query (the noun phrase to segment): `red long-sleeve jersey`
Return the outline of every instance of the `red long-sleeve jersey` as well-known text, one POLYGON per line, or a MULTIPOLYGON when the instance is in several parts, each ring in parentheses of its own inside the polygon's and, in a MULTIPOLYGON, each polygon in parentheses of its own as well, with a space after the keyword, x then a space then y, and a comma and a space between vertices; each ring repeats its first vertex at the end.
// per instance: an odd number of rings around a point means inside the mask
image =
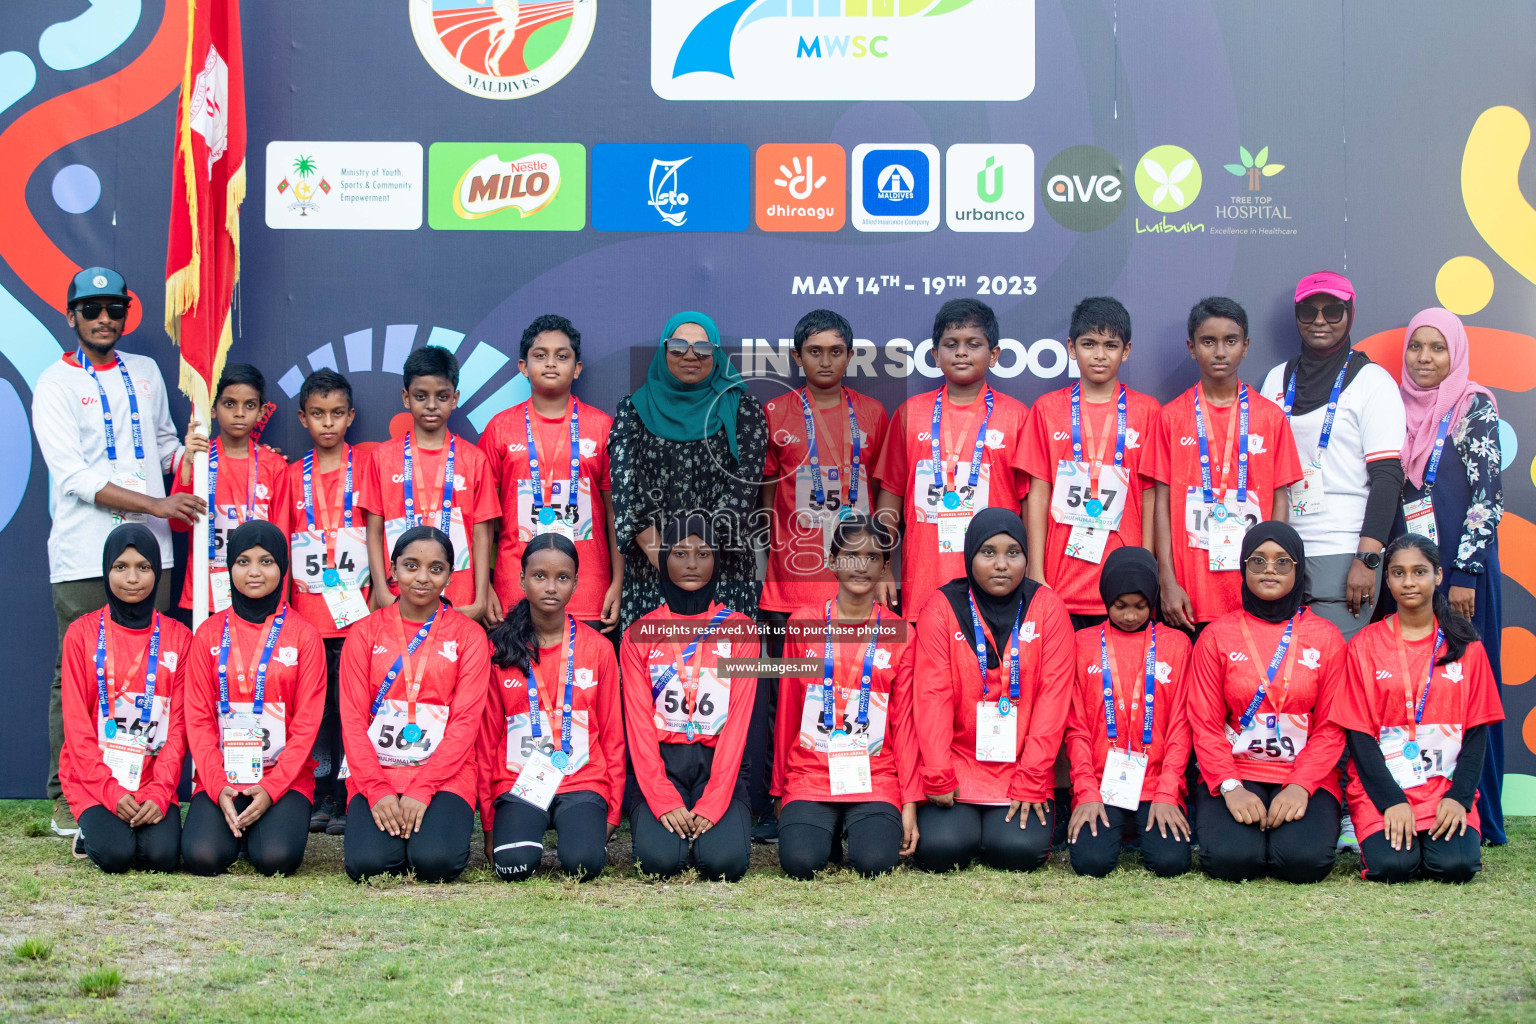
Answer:
POLYGON ((987 671, 985 693, 975 651, 943 592, 936 592, 923 608, 916 625, 914 675, 914 716, 919 747, 920 789, 925 795, 958 792, 956 799, 966 803, 997 805, 1013 801, 1044 802, 1054 795, 1054 763, 1061 744, 1073 686, 1073 636, 1070 619, 1058 595, 1043 585, 1036 593, 1020 629, 1020 696, 1014 707, 1018 756, 1014 762, 981 762, 976 757, 977 702, 984 700, 995 703, 1010 690, 1006 649, 1002 651, 999 666, 987 671))
POLYGON ((628 749, 639 786, 652 813, 659 816, 684 805, 673 784, 668 780, 659 744, 696 742, 715 748, 711 777, 703 795, 690 810, 716 823, 729 807, 743 756, 757 682, 755 678, 728 678, 718 673, 719 662, 727 658, 758 659, 761 650, 754 623, 736 611, 722 620, 717 632, 735 638, 722 640, 712 635, 662 691, 653 697, 652 687, 679 658, 693 636, 703 630, 722 605, 714 601, 704 613, 692 616, 677 615, 666 604, 633 622, 622 643, 620 660, 628 749), (686 635, 669 640, 642 639, 660 623, 680 627, 686 635), (684 731, 684 721, 693 721, 697 730, 692 741, 684 731))
MULTIPOLYGON (((1500 722, 1505 718, 1484 645, 1473 641, 1458 661, 1435 667, 1421 722, 1415 726, 1412 739, 1425 751, 1424 760, 1432 772, 1423 784, 1404 790, 1418 830, 1432 829, 1438 805, 1451 788, 1465 729, 1500 722)), ((1390 730, 1398 740, 1406 739, 1410 718, 1395 635, 1389 620, 1368 625, 1351 640, 1344 654, 1344 682, 1329 719, 1341 727, 1379 738, 1390 730)), ((1383 830, 1382 812, 1369 797, 1351 761, 1347 789, 1350 812, 1358 838, 1365 839, 1383 830)), ((1430 669, 1432 636, 1403 643, 1413 704, 1417 704, 1430 669)), ((1467 813, 1467 826, 1481 829, 1475 801, 1467 813)))
POLYGON ((343 739, 350 774, 349 785, 373 804, 390 795, 406 796, 427 804, 438 791, 452 792, 473 807, 477 803, 478 777, 475 753, 485 709, 490 653, 483 629, 463 615, 443 605, 429 635, 411 657, 411 667, 421 686, 416 699, 417 724, 424 734, 420 744, 401 746, 403 728, 410 724, 406 672, 397 674, 376 717, 371 708, 392 666, 423 624, 402 620, 398 602, 353 625, 344 644, 339 668, 339 699, 343 739))
MULTIPOLYGON (((116 678, 108 680, 110 708, 120 734, 145 737, 150 751, 135 798, 140 803, 151 800, 164 814, 177 803, 177 788, 187 744, 180 696, 193 640, 191 630, 167 616, 160 616, 160 652, 150 721, 146 727, 140 720, 146 687, 147 653, 153 626, 134 631, 108 622, 108 645, 116 678)), ((62 690, 64 742, 60 755, 59 780, 74 815, 99 804, 115 814, 119 799, 129 792, 115 778, 103 759, 100 745, 105 735, 98 697, 95 657, 99 629, 108 609, 78 618, 65 633, 62 660, 62 690)))
MULTIPOLYGON (((276 802, 293 789, 313 801, 315 760, 310 756, 325 708, 326 664, 322 641, 316 629, 286 605, 286 614, 265 676, 264 715, 282 722, 283 741, 274 762, 265 765, 259 786, 276 802)), ((275 614, 262 623, 249 623, 227 610, 207 619, 194 635, 186 684, 182 689, 188 748, 195 765, 194 793, 203 792, 216 802, 225 785, 217 664, 225 621, 230 622, 231 648, 228 660, 229 699, 232 711, 250 711, 256 683, 256 668, 275 614)), ((269 729, 268 751, 276 740, 276 729, 269 729)))
MULTIPOLYGON (((882 801, 898 806, 923 799, 917 775, 917 745, 912 716, 912 677, 915 645, 905 640, 907 625, 895 614, 877 605, 882 631, 893 626, 902 639, 876 643, 872 664, 867 732, 869 739, 871 793, 835 795, 831 794, 823 697, 824 676, 780 679, 778 690, 777 728, 771 793, 786 803, 797 800, 844 802, 882 801)), ((856 732, 862 670, 868 643, 837 639, 833 641, 835 723, 837 727, 856 732)), ((825 639, 808 635, 786 640, 784 658, 825 658, 825 639)), ((804 624, 825 620, 826 603, 805 606, 791 617, 792 622, 804 624)), ((875 625, 873 613, 865 626, 875 625)))
MULTIPOLYGON (((221 439, 216 437, 213 442, 220 452, 215 496, 210 502, 214 533, 214 554, 210 568, 223 570, 228 535, 242 523, 254 519, 270 521, 287 537, 291 532, 290 501, 288 491, 288 465, 281 456, 252 442, 248 451, 256 460, 254 494, 251 488, 251 458, 233 458, 223 453, 221 439)), ((182 532, 190 531, 189 544, 208 544, 209 519, 202 519, 193 527, 174 518, 169 521, 173 529, 182 532)), ((193 607, 193 578, 190 555, 179 604, 185 610, 193 607)), ((182 483, 178 463, 170 493, 193 493, 193 485, 182 483)), ((210 612, 214 608, 210 589, 210 612)))
POLYGON ((1065 734, 1075 803, 1101 802, 1101 781, 1110 746, 1104 703, 1106 684, 1103 679, 1101 636, 1107 639, 1116 711, 1116 748, 1146 754, 1147 766, 1140 800, 1184 805, 1187 792, 1185 772, 1192 743, 1187 711, 1187 670, 1192 647, 1186 635, 1173 627, 1155 625, 1136 633, 1122 632, 1108 623, 1076 632, 1076 680, 1065 734), (1152 743, 1142 746, 1147 647, 1154 628, 1155 633, 1152 743))
POLYGON ((1331 706, 1343 687, 1343 639, 1337 628, 1322 617, 1303 609, 1294 626, 1289 686, 1285 686, 1286 663, 1281 663, 1249 730, 1242 733, 1240 719, 1260 687, 1287 623, 1270 623, 1238 609, 1210 623, 1196 643, 1191 663, 1188 708, 1194 746, 1204 781, 1214 796, 1225 779, 1300 785, 1310 794, 1322 787, 1340 798, 1338 765, 1346 743, 1342 729, 1330 719, 1331 706), (1242 629, 1246 621, 1255 647, 1250 651, 1242 629))
MULTIPOLYGON (((481 821, 484 831, 492 830, 496 798, 509 792, 535 746, 549 754, 561 748, 566 678, 563 644, 539 650, 540 661, 532 666, 540 704, 540 738, 533 738, 527 675, 517 668, 490 665, 488 694, 477 751, 481 821)), ((607 823, 618 826, 625 782, 625 743, 619 669, 610 640, 581 622, 577 622, 571 707, 572 730, 569 774, 565 775, 557 793, 592 791, 608 802, 607 823)))

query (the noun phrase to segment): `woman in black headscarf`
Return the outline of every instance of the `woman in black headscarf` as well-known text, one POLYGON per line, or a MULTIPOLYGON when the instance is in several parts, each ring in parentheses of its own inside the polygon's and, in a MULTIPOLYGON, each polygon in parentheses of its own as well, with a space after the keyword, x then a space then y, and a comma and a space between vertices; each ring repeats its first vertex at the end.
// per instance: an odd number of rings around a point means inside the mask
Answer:
POLYGON ((1302 606, 1307 579, 1305 545, 1292 527, 1270 520, 1250 529, 1243 540, 1243 607, 1212 622, 1196 642, 1190 676, 1189 714, 1202 780, 1195 797, 1201 869, 1216 879, 1240 881, 1267 875, 1298 883, 1321 881, 1332 869, 1339 829, 1341 795, 1337 767, 1344 748, 1344 734, 1328 713, 1343 684, 1343 641, 1336 626, 1302 606))
POLYGON ((1077 874, 1103 878, 1118 864, 1123 826, 1134 819, 1139 834, 1143 865, 1162 878, 1186 873, 1190 866, 1190 828, 1184 813, 1190 734, 1186 705, 1186 674, 1191 646, 1184 632, 1154 622, 1160 604, 1158 566, 1151 552, 1136 546, 1114 550, 1104 562, 1099 589, 1109 616, 1104 624, 1080 630, 1076 636, 1076 686, 1066 734, 1074 794, 1068 837, 1072 867, 1077 874))
POLYGON ((629 752, 643 797, 630 813, 636 867, 644 874, 671 877, 693 862, 704 877, 734 881, 746 873, 750 852, 750 815, 746 805, 744 748, 756 686, 755 674, 725 674, 725 659, 757 659, 761 647, 753 620, 715 600, 721 572, 716 535, 707 519, 694 515, 673 519, 663 528, 658 563, 663 606, 637 619, 626 631, 621 647, 620 663, 629 752))
POLYGON ((107 606, 74 621, 64 637, 62 663, 64 738, 59 771, 61 786, 81 825, 74 849, 111 874, 135 868, 168 872, 175 869, 179 854, 181 826, 176 790, 186 746, 179 697, 193 635, 183 625, 154 611, 154 599, 161 568, 161 553, 154 535, 142 524, 125 523, 108 534, 102 560, 107 606))
POLYGON ((1308 589, 1304 597, 1313 612, 1336 624, 1346 640, 1370 621, 1381 588, 1380 554, 1390 534, 1404 480, 1401 457, 1405 426, 1404 403, 1392 375, 1352 347, 1351 335, 1356 315, 1354 286, 1347 278, 1329 270, 1303 276, 1294 291, 1294 313, 1301 344, 1297 357, 1271 369, 1260 392, 1286 411, 1304 469, 1304 479, 1292 486, 1290 520, 1311 551, 1308 589))
POLYGON ((968 575, 945 584, 923 607, 915 627, 914 712, 919 749, 919 778, 926 800, 917 809, 919 838, 914 861, 925 870, 948 871, 978 859, 996 868, 1029 872, 1044 864, 1049 855, 1055 815, 1054 766, 1070 702, 1074 661, 1071 622, 1062 602, 1050 588, 1026 579, 1027 548, 1024 522, 1011 510, 990 507, 974 515, 963 544, 968 575))
POLYGON ((217 875, 234 863, 243 844, 253 867, 263 874, 292 874, 302 863, 312 807, 315 761, 310 755, 324 709, 326 662, 321 638, 312 625, 290 611, 284 601, 289 550, 281 529, 263 520, 251 520, 231 532, 224 552, 231 582, 231 607, 208 618, 195 633, 183 703, 189 748, 197 768, 192 798, 182 835, 182 859, 193 874, 217 875))

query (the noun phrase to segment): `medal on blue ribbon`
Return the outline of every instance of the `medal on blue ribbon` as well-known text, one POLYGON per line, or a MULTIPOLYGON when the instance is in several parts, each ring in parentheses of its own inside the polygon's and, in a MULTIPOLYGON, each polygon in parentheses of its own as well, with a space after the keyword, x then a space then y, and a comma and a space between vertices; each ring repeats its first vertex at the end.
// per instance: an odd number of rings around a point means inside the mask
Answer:
POLYGON ((1403 753, 1406 759, 1411 760, 1415 760, 1419 758, 1420 754, 1420 747, 1417 742, 1410 740, 1405 743, 1403 747, 1403 753))
POLYGON ((114 738, 118 730, 116 720, 108 718, 104 724, 104 734, 109 739, 114 738))
POLYGON ((401 729, 401 735, 407 743, 415 743, 420 741, 423 735, 421 727, 415 723, 409 723, 401 729))

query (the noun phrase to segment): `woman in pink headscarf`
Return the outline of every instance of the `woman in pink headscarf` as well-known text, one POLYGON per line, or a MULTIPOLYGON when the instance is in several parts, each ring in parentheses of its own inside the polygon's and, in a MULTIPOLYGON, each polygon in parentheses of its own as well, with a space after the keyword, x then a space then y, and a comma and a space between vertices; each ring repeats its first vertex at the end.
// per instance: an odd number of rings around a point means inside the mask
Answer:
MULTIPOLYGON (((1471 621, 1481 638, 1501 691, 1501 586, 1496 530, 1503 513, 1499 413, 1493 393, 1469 379, 1469 341, 1462 321, 1446 309, 1433 307, 1416 314, 1405 330, 1404 365, 1400 389, 1407 416, 1407 433, 1402 455, 1405 478, 1402 508, 1394 528, 1394 537, 1408 531, 1429 537, 1438 546, 1445 571, 1441 589, 1456 612, 1471 621)), ((1503 764, 1502 732, 1489 729, 1478 801, 1485 843, 1505 843, 1500 796, 1503 764)))

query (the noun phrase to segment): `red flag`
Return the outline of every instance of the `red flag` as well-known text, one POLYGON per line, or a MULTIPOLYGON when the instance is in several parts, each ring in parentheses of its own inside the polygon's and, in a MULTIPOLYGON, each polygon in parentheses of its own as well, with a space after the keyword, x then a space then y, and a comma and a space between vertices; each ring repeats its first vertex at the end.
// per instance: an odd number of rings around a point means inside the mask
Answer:
POLYGON ((181 348, 180 388, 200 411, 206 426, 214 385, 222 370, 232 339, 230 315, 234 288, 239 276, 239 207, 245 195, 246 130, 239 0, 188 0, 188 42, 178 110, 173 163, 173 198, 168 237, 165 318, 167 332, 181 348))

